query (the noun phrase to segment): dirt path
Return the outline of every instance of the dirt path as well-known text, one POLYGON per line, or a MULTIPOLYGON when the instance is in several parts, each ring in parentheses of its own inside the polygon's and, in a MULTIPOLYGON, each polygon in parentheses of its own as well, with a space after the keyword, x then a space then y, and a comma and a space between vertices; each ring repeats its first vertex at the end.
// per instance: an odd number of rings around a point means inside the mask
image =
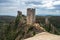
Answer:
POLYGON ((26 39, 24 40, 60 40, 60 36, 58 35, 51 34, 47 32, 43 32, 41 33, 40 33, 36 35, 33 37, 26 39))

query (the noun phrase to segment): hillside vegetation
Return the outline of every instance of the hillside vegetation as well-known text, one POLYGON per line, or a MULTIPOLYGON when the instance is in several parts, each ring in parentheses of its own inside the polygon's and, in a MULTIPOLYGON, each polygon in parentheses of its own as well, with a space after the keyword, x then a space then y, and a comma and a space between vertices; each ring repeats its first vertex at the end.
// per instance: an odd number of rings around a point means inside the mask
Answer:
MULTIPOLYGON (((22 16, 22 17, 21 16, 14 17, 14 16, 0 16, 0 40, 21 40, 22 39, 28 38, 33 36, 41 31, 40 30, 38 30, 39 28, 38 27, 37 28, 35 26, 32 25, 26 25, 26 16, 22 16), (23 17, 23 20, 22 20, 22 17, 23 17)), ((53 16, 49 18, 50 23, 52 23, 57 28, 58 31, 60 31, 60 27, 59 26, 60 26, 60 21, 59 21, 60 17, 59 16, 53 16)), ((36 16, 37 19, 36 19, 36 23, 39 23, 39 25, 44 26, 45 23, 45 17, 44 16, 36 16), (42 25, 41 24, 42 24, 42 25)), ((48 27, 47 29, 49 29, 48 27)), ((45 28, 46 29, 46 28, 45 28)), ((48 31, 48 30, 47 31, 48 31)))

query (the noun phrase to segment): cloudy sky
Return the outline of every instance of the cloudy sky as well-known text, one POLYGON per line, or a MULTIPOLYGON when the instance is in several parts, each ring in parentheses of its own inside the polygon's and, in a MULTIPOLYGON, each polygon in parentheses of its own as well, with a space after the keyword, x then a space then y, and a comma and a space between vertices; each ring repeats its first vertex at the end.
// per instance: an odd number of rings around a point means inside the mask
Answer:
POLYGON ((29 8, 35 8, 36 10, 36 15, 60 15, 60 0, 0 0, 0 15, 9 15, 16 16, 17 14, 18 9, 19 10, 23 12, 23 14, 27 15, 26 14, 26 9, 29 8))

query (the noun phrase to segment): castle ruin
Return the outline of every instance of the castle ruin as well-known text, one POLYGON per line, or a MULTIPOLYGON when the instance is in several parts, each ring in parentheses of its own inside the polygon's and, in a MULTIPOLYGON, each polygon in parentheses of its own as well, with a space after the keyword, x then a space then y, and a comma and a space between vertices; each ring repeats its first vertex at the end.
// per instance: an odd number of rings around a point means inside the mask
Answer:
POLYGON ((48 17, 46 17, 45 20, 45 24, 48 25, 49 23, 48 17))
POLYGON ((22 16, 22 12, 20 11, 18 11, 18 15, 16 16, 22 16))
POLYGON ((33 8, 28 8, 27 11, 27 24, 31 24, 35 23, 35 9, 33 8))
POLYGON ((17 21, 19 18, 20 23, 24 22, 23 21, 22 12, 20 11, 18 11, 17 19, 18 17, 17 21))

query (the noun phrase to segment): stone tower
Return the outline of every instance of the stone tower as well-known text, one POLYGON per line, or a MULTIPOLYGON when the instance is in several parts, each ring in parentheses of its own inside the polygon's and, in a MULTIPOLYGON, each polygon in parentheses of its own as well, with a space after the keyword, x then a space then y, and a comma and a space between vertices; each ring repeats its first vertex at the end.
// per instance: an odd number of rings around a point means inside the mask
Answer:
POLYGON ((24 22, 23 21, 22 12, 20 11, 18 11, 17 20, 19 20, 20 23, 24 22))
POLYGON ((45 18, 45 23, 48 25, 49 24, 48 17, 45 18))
POLYGON ((27 24, 31 24, 30 25, 34 23, 35 23, 35 9, 33 8, 28 8, 27 11, 27 24))
POLYGON ((18 11, 18 15, 16 16, 22 16, 22 12, 20 11, 18 11))
POLYGON ((47 24, 48 26, 49 22, 49 18, 52 16, 46 16, 45 19, 45 24, 47 24))

